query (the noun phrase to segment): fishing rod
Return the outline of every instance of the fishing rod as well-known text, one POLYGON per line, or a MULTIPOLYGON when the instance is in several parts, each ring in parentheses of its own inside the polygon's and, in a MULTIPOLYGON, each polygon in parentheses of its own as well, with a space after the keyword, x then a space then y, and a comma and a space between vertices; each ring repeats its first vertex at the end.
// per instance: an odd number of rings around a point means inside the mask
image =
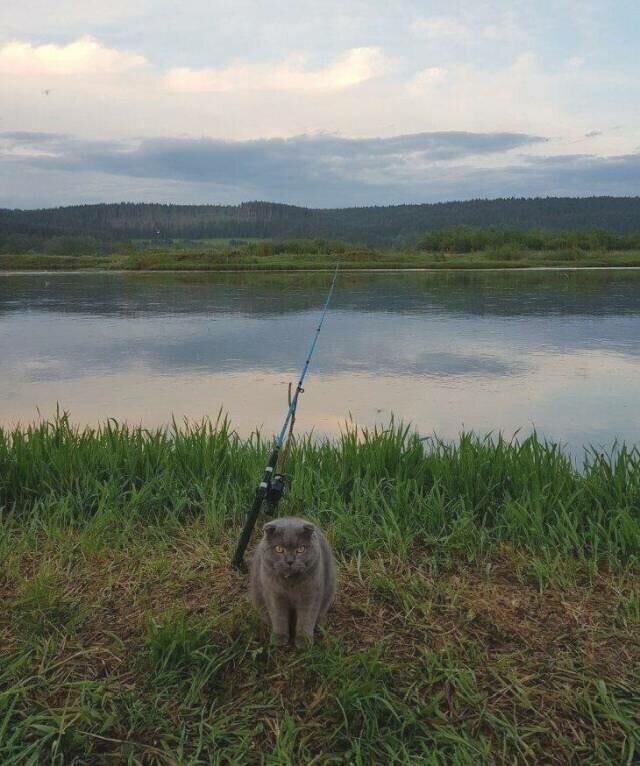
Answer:
POLYGON ((288 428, 290 437, 293 426, 299 396, 304 390, 302 386, 306 375, 333 295, 339 268, 337 263, 331 284, 316 331, 293 396, 289 402, 289 407, 283 424, 270 455, 261 481, 256 490, 253 503, 247 515, 231 564, 232 568, 241 571, 246 571, 246 565, 244 561, 244 554, 248 545, 262 505, 266 502, 270 515, 274 515, 279 501, 284 491, 284 476, 274 473, 277 466, 279 456, 288 428))

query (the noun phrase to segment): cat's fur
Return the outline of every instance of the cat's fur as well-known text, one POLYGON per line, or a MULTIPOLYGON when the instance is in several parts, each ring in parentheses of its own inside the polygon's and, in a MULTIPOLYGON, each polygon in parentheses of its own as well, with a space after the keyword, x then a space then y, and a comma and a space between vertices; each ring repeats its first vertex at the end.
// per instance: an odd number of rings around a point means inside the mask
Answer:
POLYGON ((258 544, 251 563, 250 588, 250 599, 272 626, 272 641, 278 645, 286 645, 293 636, 297 647, 313 642, 314 628, 322 622, 335 595, 336 585, 335 564, 330 546, 323 534, 315 525, 299 517, 284 517, 268 522, 264 527, 263 536, 258 544), (283 553, 276 553, 276 545, 284 549, 283 553), (295 552, 302 546, 306 547, 303 553, 295 552))

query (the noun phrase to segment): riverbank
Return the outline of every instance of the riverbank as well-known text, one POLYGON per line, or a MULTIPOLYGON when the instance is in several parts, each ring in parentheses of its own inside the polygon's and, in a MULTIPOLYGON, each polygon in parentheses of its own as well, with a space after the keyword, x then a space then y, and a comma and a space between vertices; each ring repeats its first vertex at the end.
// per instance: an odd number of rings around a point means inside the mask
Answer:
POLYGON ((0 433, 0 589, 5 607, 0 617, 0 759, 3 763, 33 761, 196 763, 416 762, 459 763, 628 763, 637 756, 640 701, 640 588, 640 454, 623 450, 613 457, 593 454, 580 473, 558 448, 529 439, 520 444, 463 437, 455 446, 420 441, 401 429, 365 434, 348 433, 336 444, 299 439, 289 458, 290 490, 280 511, 306 515, 324 527, 337 553, 342 587, 324 638, 303 654, 267 648, 265 631, 244 600, 246 580, 228 570, 229 557, 269 447, 259 438, 241 441, 225 422, 169 433, 132 430, 113 424, 101 431, 75 431, 64 419, 31 430, 0 433))
POLYGON ((556 250, 552 251, 508 250, 490 250, 468 253, 454 253, 411 251, 360 251, 337 254, 260 254, 214 250, 201 251, 157 250, 131 254, 115 254, 99 256, 59 256, 34 254, 0 255, 0 271, 63 271, 86 270, 153 271, 261 271, 330 269, 338 260, 344 270, 401 269, 516 269, 536 267, 640 267, 640 251, 556 250))

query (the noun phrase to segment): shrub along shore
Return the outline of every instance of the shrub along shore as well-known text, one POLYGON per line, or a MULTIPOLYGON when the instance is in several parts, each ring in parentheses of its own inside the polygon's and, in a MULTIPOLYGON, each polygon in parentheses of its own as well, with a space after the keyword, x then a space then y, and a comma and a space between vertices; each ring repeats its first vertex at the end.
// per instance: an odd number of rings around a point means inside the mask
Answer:
POLYGON ((433 763, 631 763, 638 757, 640 713, 640 452, 622 447, 609 456, 586 451, 584 466, 575 466, 559 447, 532 437, 519 442, 463 435, 454 445, 420 438, 398 425, 375 431, 347 429, 339 440, 322 442, 302 437, 293 444, 286 468, 291 485, 280 512, 307 516, 324 528, 336 551, 342 585, 324 637, 304 653, 271 649, 263 626, 245 602, 246 578, 229 570, 228 561, 270 444, 258 434, 243 440, 224 421, 151 432, 110 423, 99 430, 75 429, 64 416, 52 422, 0 433, 0 593, 0 763, 433 763))
POLYGON ((243 251, 151 249, 138 253, 117 253, 106 255, 55 256, 34 254, 0 255, 0 271, 85 271, 100 270, 123 271, 242 271, 329 270, 339 261, 343 270, 408 269, 470 269, 575 268, 640 267, 640 250, 596 250, 592 251, 576 250, 532 251, 509 248, 465 253, 449 252, 426 252, 414 250, 346 250, 341 253, 326 252, 262 254, 243 251))
POLYGON ((624 234, 598 229, 557 232, 550 231, 488 228, 481 229, 459 226, 430 231, 410 243, 387 249, 326 239, 262 240, 215 239, 209 240, 141 240, 121 242, 102 241, 86 236, 56 236, 44 242, 21 235, 0 236, 0 270, 200 270, 215 271, 238 270, 309 270, 331 268, 338 259, 344 269, 480 268, 575 267, 640 266, 640 232, 624 234))

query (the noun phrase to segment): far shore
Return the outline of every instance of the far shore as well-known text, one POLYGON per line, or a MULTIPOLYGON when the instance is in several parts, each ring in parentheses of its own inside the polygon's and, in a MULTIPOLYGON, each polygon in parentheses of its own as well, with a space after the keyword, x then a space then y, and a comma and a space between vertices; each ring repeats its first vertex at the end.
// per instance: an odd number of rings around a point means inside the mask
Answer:
POLYGON ((569 268, 619 268, 640 267, 640 251, 589 251, 583 250, 535 251, 523 250, 505 254, 498 250, 467 253, 452 253, 413 251, 379 251, 332 254, 294 254, 260 255, 244 253, 229 253, 217 251, 191 251, 160 250, 133 254, 89 255, 44 255, 38 254, 0 255, 0 272, 117 271, 231 272, 280 271, 325 271, 333 268, 338 260, 342 271, 431 270, 455 269, 466 270, 569 268))

